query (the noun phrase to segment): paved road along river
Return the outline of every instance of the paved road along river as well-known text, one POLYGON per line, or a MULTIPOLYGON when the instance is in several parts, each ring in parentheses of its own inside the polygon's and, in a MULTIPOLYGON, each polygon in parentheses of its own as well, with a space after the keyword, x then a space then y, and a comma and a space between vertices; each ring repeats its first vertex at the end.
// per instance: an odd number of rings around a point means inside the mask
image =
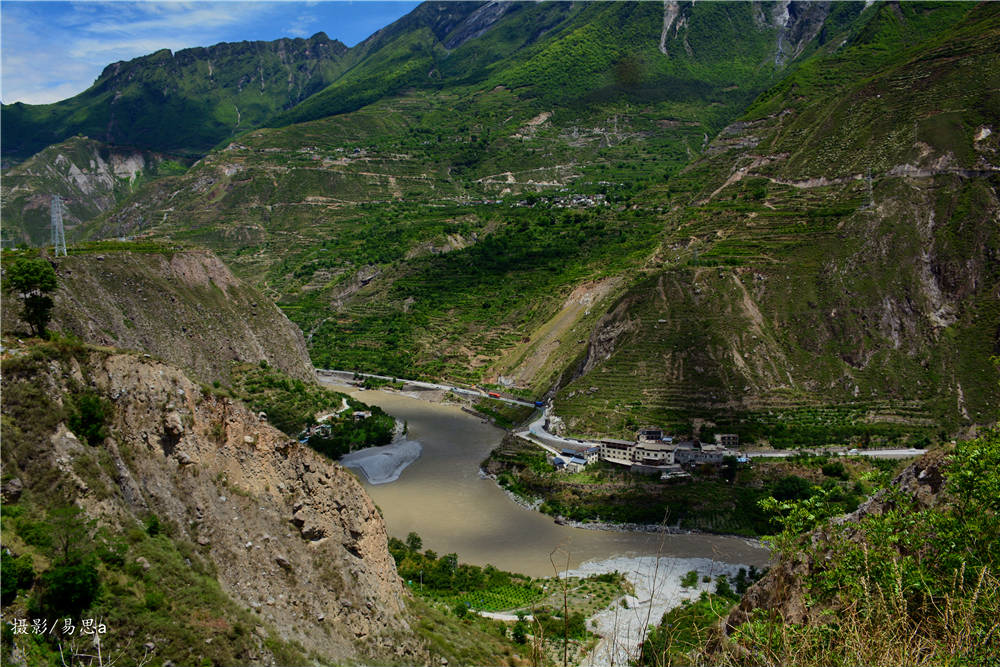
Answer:
MULTIPOLYGON (((503 431, 461 411, 457 406, 439 404, 396 393, 377 391, 351 391, 359 400, 379 406, 409 425, 408 437, 422 444, 421 457, 404 469, 395 482, 370 486, 360 475, 370 495, 383 512, 390 534, 402 538, 414 530, 424 539, 424 547, 440 554, 456 552, 462 562, 483 565, 489 563, 498 567, 535 576, 553 575, 548 554, 561 545, 569 554, 571 568, 588 561, 607 559, 616 556, 642 556, 657 555, 687 558, 696 557, 761 566, 767 562, 768 552, 756 543, 736 537, 700 535, 662 535, 637 532, 590 530, 554 524, 553 518, 517 505, 491 480, 479 478, 479 465, 503 437, 503 431)), ((565 567, 565 554, 558 561, 565 567)))

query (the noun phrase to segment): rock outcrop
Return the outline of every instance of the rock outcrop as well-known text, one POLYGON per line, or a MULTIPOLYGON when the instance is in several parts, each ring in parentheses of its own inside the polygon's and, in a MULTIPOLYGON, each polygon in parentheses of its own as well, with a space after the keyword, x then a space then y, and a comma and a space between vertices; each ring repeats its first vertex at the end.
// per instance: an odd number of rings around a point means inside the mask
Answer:
MULTIPOLYGON (((786 622, 798 624, 820 619, 824 610, 821 606, 810 607, 807 603, 807 580, 810 575, 823 571, 825 563, 801 552, 794 558, 784 558, 778 561, 761 580, 748 589, 738 605, 729 615, 723 627, 730 631, 747 621, 754 610, 763 609, 775 613, 786 622)), ((893 481, 889 488, 902 492, 921 508, 935 507, 945 500, 943 468, 946 462, 946 451, 936 450, 927 454, 903 470, 893 481)), ((857 531, 851 527, 866 516, 882 514, 893 509, 895 505, 888 490, 883 490, 871 497, 852 513, 832 519, 831 525, 844 527, 846 531, 842 536, 848 539, 857 539, 857 531)), ((825 544, 830 541, 830 527, 821 527, 812 532, 808 537, 813 547, 818 547, 818 553, 823 553, 825 544)))
POLYGON ((151 513, 170 528, 172 539, 196 545, 200 555, 212 562, 223 590, 237 603, 253 610, 287 641, 299 642, 306 651, 336 662, 361 659, 418 664, 427 661, 426 653, 407 625, 404 589, 388 550, 385 525, 376 507, 353 474, 259 420, 258 415, 233 400, 207 393, 176 368, 134 355, 93 351, 88 359, 52 362, 32 379, 59 403, 76 387, 85 386, 110 402, 109 437, 94 447, 86 446, 60 423, 25 460, 4 461, 23 478, 26 492, 45 493, 54 479, 74 492, 75 502, 100 523, 126 529, 151 513), (87 458, 99 461, 99 466, 80 464, 87 458))
MULTIPOLYGON (((54 260, 59 279, 51 329, 69 332, 88 343, 146 352, 183 368, 202 382, 229 381, 231 362, 266 362, 296 378, 313 383, 314 376, 303 335, 270 300, 235 277, 217 257, 208 251, 87 253, 54 260)), ((16 309, 4 309, 4 330, 16 329, 16 309)))

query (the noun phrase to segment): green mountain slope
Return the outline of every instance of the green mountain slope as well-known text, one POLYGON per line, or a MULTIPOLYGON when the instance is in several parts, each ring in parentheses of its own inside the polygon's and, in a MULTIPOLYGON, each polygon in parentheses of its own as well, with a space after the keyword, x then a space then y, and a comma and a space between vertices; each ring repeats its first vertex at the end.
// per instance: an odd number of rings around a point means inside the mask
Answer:
MULTIPOLYGON (((613 102, 651 103, 667 101, 699 105, 703 114, 720 119, 734 99, 745 105, 780 68, 785 50, 801 51, 820 29, 827 12, 826 5, 815 7, 795 18, 746 3, 712 3, 671 7, 650 3, 505 3, 497 7, 491 3, 427 3, 356 47, 350 57, 358 63, 325 90, 271 121, 276 127, 354 111, 381 98, 410 88, 438 91, 469 85, 483 90, 501 85, 514 90, 518 99, 573 109, 613 102)), ((839 13, 856 14, 861 8, 845 5, 839 13)))
POLYGON ((829 54, 819 54, 757 103, 745 119, 724 130, 701 160, 644 198, 651 202, 670 198, 675 207, 664 219, 665 238, 653 262, 593 332, 576 378, 562 389, 555 404, 574 430, 623 433, 649 421, 687 432, 704 419, 710 427, 783 444, 910 436, 922 441, 996 419, 997 371, 987 360, 996 353, 1000 320, 1000 264, 997 260, 1000 170, 995 137, 988 130, 997 126, 1000 13, 995 6, 946 6, 883 6, 851 41, 829 54), (946 23, 959 19, 949 31, 931 29, 936 15, 946 23), (864 178, 872 170, 871 196, 864 178))
POLYGON ((640 264, 656 245, 657 221, 624 210, 629 195, 677 171, 777 76, 780 35, 795 28, 794 48, 802 49, 819 27, 797 28, 794 20, 739 6, 683 6, 666 26, 663 8, 646 4, 504 5, 505 13, 483 17, 489 6, 427 5, 355 48, 366 55, 330 88, 293 109, 296 118, 342 111, 323 101, 348 99, 346 82, 358 82, 359 90, 380 91, 377 74, 408 52, 402 45, 418 42, 440 50, 435 77, 353 111, 274 129, 253 131, 206 157, 184 176, 150 186, 94 227, 95 233, 146 232, 209 245, 232 263, 238 273, 266 286, 306 333, 319 364, 479 379, 491 375, 490 365, 558 312, 577 284, 640 264), (754 37, 739 44, 737 33, 754 37))
POLYGON ((258 124, 326 86, 340 73, 342 57, 348 48, 320 32, 309 39, 282 39, 271 42, 222 43, 206 48, 186 49, 173 54, 167 49, 130 61, 110 64, 90 88, 75 97, 49 105, 10 104, 2 107, 3 162, 24 160, 47 146, 79 134, 108 143, 183 155, 201 155, 226 138, 258 124))
POLYGON ((162 154, 129 148, 115 147, 83 137, 74 137, 48 147, 28 160, 9 169, 4 175, 2 185, 2 207, 3 235, 13 243, 26 243, 30 245, 44 245, 50 242, 51 195, 58 194, 63 200, 63 221, 69 235, 73 234, 74 227, 111 209, 123 198, 151 179, 174 172, 183 172, 184 167, 176 161, 166 160, 162 154))
POLYGON ((996 337, 996 258, 984 248, 996 247, 995 132, 996 67, 996 9, 968 4, 881 5, 591 5, 568 9, 517 6, 477 24, 465 5, 415 13, 411 31, 394 27, 376 35, 338 84, 297 107, 296 113, 338 113, 285 127, 255 130, 204 158, 186 174, 152 184, 86 230, 89 234, 144 233, 209 245, 240 275, 265 289, 303 330, 317 365, 510 385, 534 396, 558 389, 556 407, 576 432, 625 434, 638 424, 654 421, 677 431, 724 429, 778 443, 901 437, 924 441, 991 419, 988 407, 997 403, 993 371, 983 365, 996 337), (440 79, 417 81, 354 111, 324 106, 345 81, 369 81, 411 41, 433 49, 440 79), (528 18, 546 16, 554 26, 542 35, 527 33, 528 18), (873 170, 872 207, 863 175, 873 170))

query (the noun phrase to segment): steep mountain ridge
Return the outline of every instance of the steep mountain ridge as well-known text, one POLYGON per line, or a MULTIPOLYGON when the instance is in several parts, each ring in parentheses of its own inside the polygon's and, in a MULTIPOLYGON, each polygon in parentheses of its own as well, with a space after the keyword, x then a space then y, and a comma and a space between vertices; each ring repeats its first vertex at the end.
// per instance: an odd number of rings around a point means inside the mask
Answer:
POLYGON ((602 360, 589 361, 557 397, 557 408, 576 429, 605 431, 610 423, 627 433, 638 423, 666 423, 679 430, 696 429, 695 419, 707 420, 709 429, 735 430, 748 439, 769 431, 773 442, 892 439, 910 431, 918 440, 992 421, 998 400, 995 370, 986 362, 997 344, 1000 267, 997 263, 998 168, 988 129, 997 125, 995 99, 1000 82, 973 74, 997 69, 997 9, 942 5, 918 8, 883 6, 866 26, 868 37, 811 60, 759 102, 750 116, 724 130, 700 160, 642 198, 651 203, 670 195, 676 205, 664 219, 665 241, 634 288, 622 298, 622 309, 595 328, 591 349, 612 329, 612 342, 600 343, 602 360), (864 76, 843 76, 836 63, 869 63, 864 76), (944 12, 953 29, 927 32, 934 12, 944 12), (923 44, 911 36, 923 21, 923 44), (871 196, 866 181, 867 167, 872 169, 871 196))
POLYGON ((80 134, 108 144, 189 156, 201 156, 219 142, 249 128, 255 127, 277 112, 291 106, 332 82, 340 72, 347 47, 320 32, 308 39, 281 39, 269 42, 220 43, 213 46, 186 49, 173 53, 166 49, 136 59, 109 64, 91 87, 73 98, 46 105, 4 104, 2 118, 4 161, 24 160, 47 146, 80 134))
MULTIPOLYGON (((229 385, 232 362, 266 362, 294 378, 316 382, 302 334, 262 293, 238 280, 218 258, 205 251, 123 244, 123 249, 97 247, 88 252, 52 259, 59 280, 51 328, 74 335, 88 343, 146 352, 183 368, 205 383, 222 382, 229 385)), ((17 331, 16 309, 4 307, 4 331, 17 331)))
MULTIPOLYGON (((829 11, 829 3, 807 4, 769 13, 743 3, 702 5, 667 3, 662 10, 652 3, 426 3, 357 46, 351 56, 359 62, 328 88, 268 123, 276 127, 349 112, 406 89, 446 90, 469 85, 485 90, 501 85, 512 89, 523 103, 538 102, 566 107, 598 105, 615 100, 642 103, 666 100, 737 97, 721 93, 737 90, 751 98, 814 38, 829 11)), ((840 13, 860 13, 848 3, 839 8, 840 13)))

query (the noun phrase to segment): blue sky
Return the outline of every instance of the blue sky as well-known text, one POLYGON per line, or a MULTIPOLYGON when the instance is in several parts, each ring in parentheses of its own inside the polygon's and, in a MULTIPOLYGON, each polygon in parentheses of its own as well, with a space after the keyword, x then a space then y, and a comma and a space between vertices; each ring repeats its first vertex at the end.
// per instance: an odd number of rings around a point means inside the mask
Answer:
POLYGON ((5 103, 20 101, 31 104, 49 103, 70 97, 88 88, 106 65, 168 48, 174 51, 195 46, 208 46, 222 41, 271 40, 283 37, 308 37, 320 31, 351 46, 412 10, 418 1, 278 1, 274 2, 208 1, 186 2, 158 0, 139 2, 110 1, 92 2, 1 1, 0 12, 0 98, 5 103))

